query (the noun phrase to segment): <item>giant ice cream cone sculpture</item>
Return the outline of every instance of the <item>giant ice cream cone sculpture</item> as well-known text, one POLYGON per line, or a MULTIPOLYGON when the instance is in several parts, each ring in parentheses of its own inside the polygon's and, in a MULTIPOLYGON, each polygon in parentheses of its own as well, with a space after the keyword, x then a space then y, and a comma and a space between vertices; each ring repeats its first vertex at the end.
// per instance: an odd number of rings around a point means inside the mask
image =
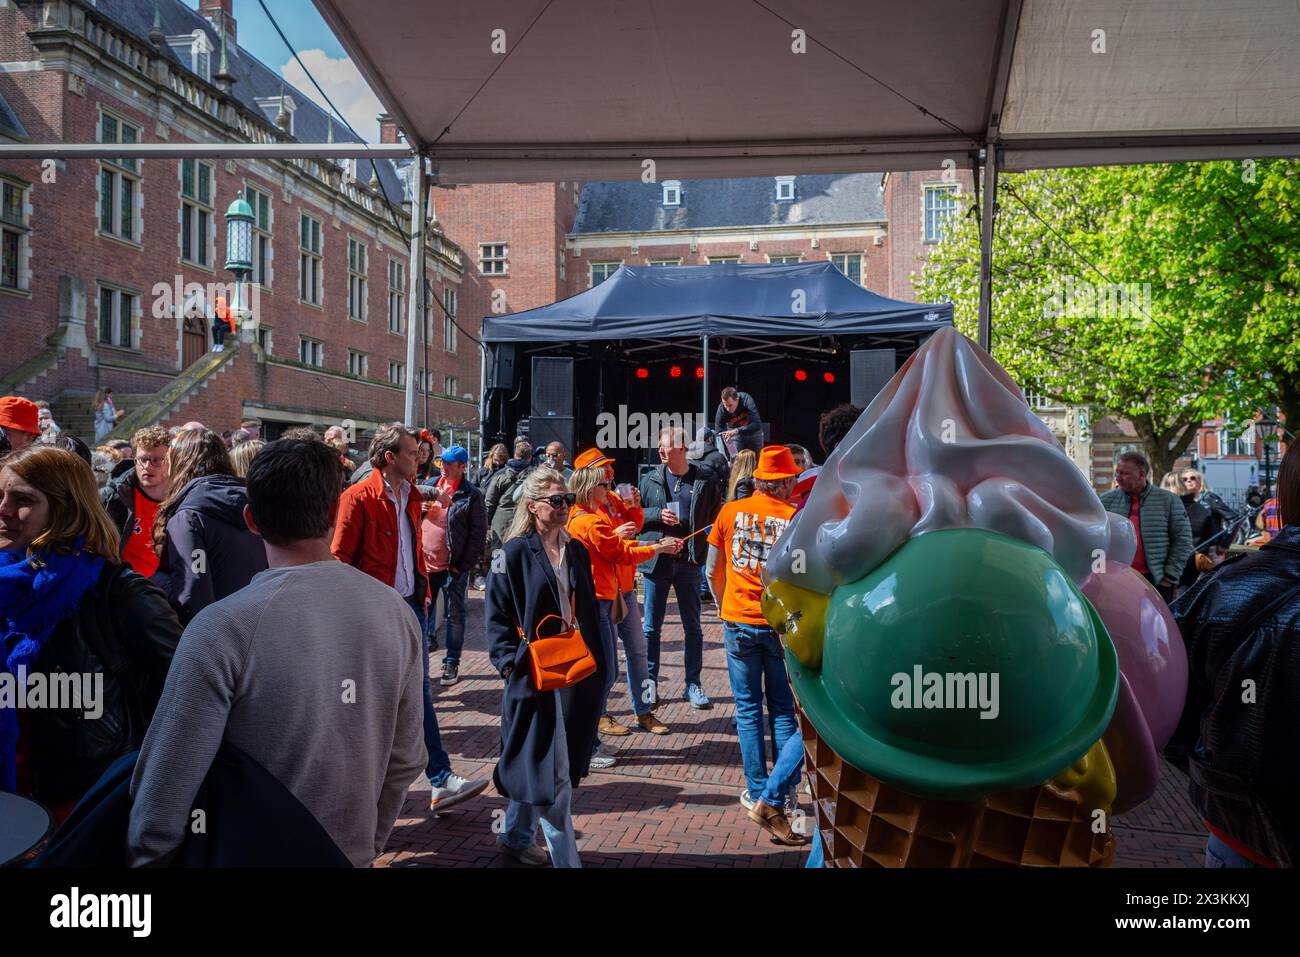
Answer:
POLYGON ((1098 570, 1131 587, 1132 527, 1108 512, 1009 377, 989 356, 952 329, 933 335, 874 401, 826 463, 808 501, 774 547, 765 569, 764 613, 787 645, 787 664, 798 701, 820 839, 833 866, 1108 866, 1114 855, 1109 816, 1150 796, 1169 708, 1180 705, 1186 670, 1180 642, 1154 641, 1123 620, 1117 637, 1080 588, 1096 590, 1098 570), (1132 694, 1135 683, 1159 704, 1146 711, 1132 694), (1120 672, 1125 662, 1136 671, 1129 681, 1120 672))

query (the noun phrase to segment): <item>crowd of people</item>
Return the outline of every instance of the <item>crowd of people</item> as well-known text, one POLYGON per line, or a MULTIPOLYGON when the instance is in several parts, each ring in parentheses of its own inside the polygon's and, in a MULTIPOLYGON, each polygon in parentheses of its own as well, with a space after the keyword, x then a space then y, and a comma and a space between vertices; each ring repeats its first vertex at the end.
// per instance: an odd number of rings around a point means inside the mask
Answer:
MULTIPOLYGON (((0 672, 82 672, 103 681, 103 721, 68 708, 0 709, 0 789, 31 795, 65 823, 50 844, 62 850, 118 841, 131 865, 167 864, 197 853, 187 824, 196 796, 233 767, 252 766, 284 786, 275 797, 288 819, 304 822, 300 845, 311 860, 365 866, 382 851, 411 783, 427 774, 430 812, 441 812, 482 794, 490 780, 456 773, 440 734, 429 657, 443 641, 439 685, 459 683, 470 589, 482 589, 487 657, 501 679, 501 751, 491 782, 509 803, 497 841, 503 853, 530 865, 580 866, 572 815, 573 793, 586 775, 617 764, 610 738, 671 732, 658 713, 666 699, 712 709, 704 681, 704 604, 712 603, 722 625, 746 817, 782 845, 810 847, 809 866, 820 866, 822 847, 798 821, 804 754, 781 639, 761 613, 762 572, 770 550, 809 495, 819 470, 810 451, 798 445, 766 445, 753 397, 729 387, 710 430, 664 429, 657 438, 657 463, 633 483, 615 483, 614 458, 598 447, 571 453, 556 441, 536 451, 526 437, 492 447, 476 469, 463 446, 442 446, 440 433, 393 423, 376 429, 363 456, 341 428, 298 427, 267 443, 252 419, 222 434, 198 423, 140 428, 125 447, 90 448, 54 425, 48 409, 16 396, 0 399, 0 605, 5 631, 0 672), (107 819, 86 809, 108 793, 128 802, 127 833, 101 835, 107 819), (680 673, 665 666, 661 646, 671 597, 685 645, 680 673), (116 791, 100 786, 113 773, 123 782, 116 791)), ((1293 863, 1297 837, 1290 763, 1277 760, 1295 723, 1300 677, 1287 651, 1300 631, 1300 453, 1294 444, 1282 462, 1268 545, 1247 555, 1228 554, 1223 532, 1237 518, 1191 469, 1154 484, 1141 453, 1123 453, 1102 505, 1132 522, 1139 546, 1132 563, 1172 605, 1192 662, 1187 711, 1169 755, 1193 774, 1192 795, 1211 832, 1206 860, 1224 867, 1293 863), (1260 683, 1266 718, 1219 690, 1248 677, 1260 683)), ((823 462, 848 433, 861 411, 847 403, 820 414, 817 437, 823 462)), ((222 838, 239 845, 237 823, 222 838)))

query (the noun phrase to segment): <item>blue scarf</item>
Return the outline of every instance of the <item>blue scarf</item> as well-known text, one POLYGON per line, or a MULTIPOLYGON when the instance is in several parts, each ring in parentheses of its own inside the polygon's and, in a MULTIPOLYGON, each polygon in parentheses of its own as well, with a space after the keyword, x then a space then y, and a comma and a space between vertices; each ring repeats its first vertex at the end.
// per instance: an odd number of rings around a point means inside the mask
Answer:
MULTIPOLYGON (((24 550, 0 550, 0 675, 9 674, 17 693, 26 693, 17 684, 17 669, 24 665, 29 673, 57 626, 76 612, 86 592, 95 586, 103 569, 104 559, 81 552, 79 540, 72 554, 50 551, 34 565, 24 550)), ((13 707, 0 707, 0 791, 16 791, 16 761, 19 730, 17 709, 13 707)))

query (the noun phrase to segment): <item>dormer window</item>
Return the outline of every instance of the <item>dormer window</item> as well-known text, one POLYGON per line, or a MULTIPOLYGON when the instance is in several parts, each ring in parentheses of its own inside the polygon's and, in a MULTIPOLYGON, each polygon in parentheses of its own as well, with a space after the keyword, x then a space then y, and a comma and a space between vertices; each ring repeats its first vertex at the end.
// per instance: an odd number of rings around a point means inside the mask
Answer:
POLYGON ((211 82, 210 59, 212 47, 207 34, 202 30, 196 30, 191 34, 167 37, 167 44, 183 65, 204 80, 211 82))
POLYGON ((681 206, 681 186, 680 181, 672 180, 663 182, 662 206, 681 206))
POLYGON ((280 125, 280 117, 282 113, 286 118, 285 131, 292 135, 294 134, 294 113, 296 109, 296 103, 291 95, 277 95, 268 97, 260 97, 256 99, 256 103, 263 113, 272 124, 280 125))
POLYGON ((795 198, 795 178, 792 176, 781 176, 776 178, 776 197, 777 201, 793 201, 795 198))

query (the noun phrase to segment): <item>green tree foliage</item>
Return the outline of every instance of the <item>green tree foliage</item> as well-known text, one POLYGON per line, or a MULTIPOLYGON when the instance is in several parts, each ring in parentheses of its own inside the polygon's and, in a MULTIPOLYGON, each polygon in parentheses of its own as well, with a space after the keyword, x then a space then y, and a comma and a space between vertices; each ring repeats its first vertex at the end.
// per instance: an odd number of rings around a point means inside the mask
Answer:
MULTIPOLYGON (((1278 160, 1041 171, 1002 177, 994 253, 993 354, 1026 389, 1130 419, 1153 460, 1155 474, 1162 474, 1189 444, 1203 420, 1222 415, 1234 426, 1247 427, 1258 407, 1278 404, 1293 428, 1300 415, 1300 161, 1278 160)), ((916 282, 921 299, 953 301, 959 329, 973 338, 977 330, 979 225, 973 214, 952 222, 916 282)))

